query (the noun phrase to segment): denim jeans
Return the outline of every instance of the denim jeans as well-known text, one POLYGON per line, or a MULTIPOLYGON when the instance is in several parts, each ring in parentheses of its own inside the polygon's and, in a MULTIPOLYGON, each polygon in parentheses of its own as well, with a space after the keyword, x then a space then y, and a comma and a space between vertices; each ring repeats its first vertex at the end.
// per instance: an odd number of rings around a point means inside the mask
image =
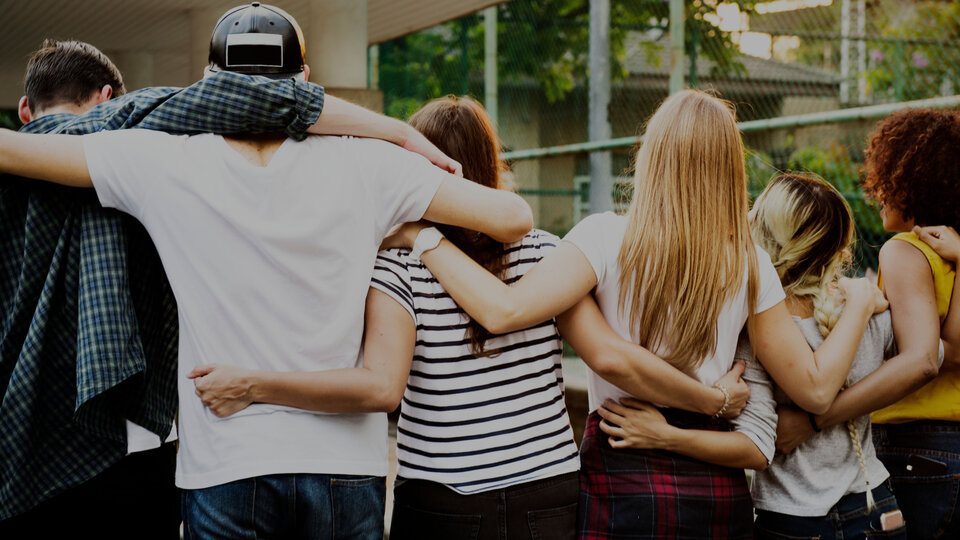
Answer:
POLYGON ((198 490, 183 490, 182 511, 184 518, 184 540, 219 539, 319 538, 382 539, 385 492, 385 477, 308 474, 288 474, 254 477, 198 490))
POLYGON ((460 494, 441 484, 422 480, 404 480, 394 490, 395 499, 391 527, 391 540, 479 540, 518 539, 571 540, 575 538, 578 491, 578 475, 574 472, 535 481, 469 495, 460 494))
POLYGON ((871 513, 867 508, 865 493, 849 494, 840 499, 825 516, 796 516, 761 510, 756 510, 757 517, 754 526, 755 538, 759 540, 799 540, 803 539, 844 540, 873 538, 906 539, 906 530, 904 526, 885 531, 881 530, 880 519, 881 514, 898 509, 897 502, 886 483, 872 490, 878 508, 871 513))
POLYGON ((944 421, 915 421, 902 424, 874 425, 873 430, 877 455, 891 474, 892 487, 905 517, 909 539, 960 539, 960 423, 944 421), (936 470, 941 464, 945 465, 944 470, 936 470))

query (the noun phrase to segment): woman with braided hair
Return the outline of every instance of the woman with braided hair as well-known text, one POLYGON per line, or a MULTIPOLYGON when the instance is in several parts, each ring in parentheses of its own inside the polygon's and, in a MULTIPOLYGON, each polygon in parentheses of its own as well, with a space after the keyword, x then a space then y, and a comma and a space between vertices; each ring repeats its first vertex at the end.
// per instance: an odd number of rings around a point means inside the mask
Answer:
MULTIPOLYGON (((882 532, 885 538, 905 538, 905 527, 881 515, 894 516, 899 508, 886 482, 889 474, 877 458, 871 436, 869 415, 862 416, 821 430, 788 454, 778 454, 767 468, 756 473, 751 491, 756 511, 755 534, 757 538, 861 538, 882 532)), ((754 240, 769 254, 783 285, 788 309, 811 347, 816 350, 835 326, 843 309, 843 298, 837 285, 851 261, 851 248, 855 239, 854 224, 849 207, 837 189, 814 175, 786 174, 776 177, 759 196, 750 213, 751 230, 754 240)), ((633 401, 630 408, 608 401, 600 411, 606 420, 615 426, 604 431, 630 448, 668 448, 677 434, 653 408, 633 401)), ((897 354, 889 311, 875 315, 869 322, 844 386, 851 385, 880 367, 883 359, 897 354)), ((793 403, 780 387, 772 387, 777 404, 784 407, 793 403)), ((745 375, 756 380, 763 369, 751 357, 745 375)), ((737 355, 753 356, 741 348, 737 355)), ((709 461, 709 456, 691 455, 709 461)), ((718 465, 735 465, 717 460, 718 465)))

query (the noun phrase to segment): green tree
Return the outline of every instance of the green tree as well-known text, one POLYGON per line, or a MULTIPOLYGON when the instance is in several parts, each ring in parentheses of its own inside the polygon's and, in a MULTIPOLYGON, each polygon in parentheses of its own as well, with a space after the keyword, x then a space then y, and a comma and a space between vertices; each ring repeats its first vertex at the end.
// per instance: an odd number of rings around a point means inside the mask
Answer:
MULTIPOLYGON (((586 80, 589 43, 589 0, 513 0, 498 6, 498 69, 501 81, 516 84, 529 84, 539 86, 550 103, 560 100, 586 80)), ((477 93, 482 86, 484 26, 479 16, 472 15, 428 30, 386 42, 380 46, 379 76, 387 114, 405 117, 425 101, 449 93, 477 93)), ((661 35, 669 26, 669 4, 660 0, 611 0, 610 56, 612 80, 622 80, 628 75, 624 64, 629 37, 644 32, 661 35)), ((720 31, 705 19, 704 15, 715 12, 717 0, 686 0, 685 26, 688 48, 713 61, 719 74, 745 72, 728 33, 720 31)), ((649 62, 658 62, 661 45, 643 40, 640 44, 649 62)), ((752 1, 736 0, 744 12, 752 9, 752 1)))

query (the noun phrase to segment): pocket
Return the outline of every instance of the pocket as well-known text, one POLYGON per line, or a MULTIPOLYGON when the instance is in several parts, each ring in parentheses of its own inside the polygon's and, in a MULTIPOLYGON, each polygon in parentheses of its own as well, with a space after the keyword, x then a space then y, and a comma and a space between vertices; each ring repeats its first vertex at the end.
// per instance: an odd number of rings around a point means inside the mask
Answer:
POLYGON ((394 510, 390 533, 391 540, 473 540, 478 539, 482 515, 477 514, 456 514, 432 512, 410 507, 398 507, 394 510))
POLYGON ((906 524, 894 529, 883 531, 865 531, 864 534, 866 538, 891 539, 907 539, 907 531, 906 524))
MULTIPOLYGON (((956 509, 960 492, 960 474, 924 476, 906 474, 909 455, 923 452, 912 450, 885 453, 879 456, 891 474, 890 478, 895 497, 903 514, 911 538, 944 538, 952 536, 960 524, 956 524, 956 509)), ((936 453, 929 456, 942 461, 946 459, 942 455, 936 453)), ((954 464, 949 464, 952 470, 954 464)))
POLYGON ((528 523, 532 539, 537 540, 541 539, 548 540, 573 540, 576 536, 577 503, 567 505, 549 509, 533 510, 528 512, 528 523))
POLYGON ((336 537, 363 539, 378 539, 383 537, 385 496, 385 477, 367 476, 348 477, 335 477, 330 479, 330 488, 333 498, 335 531, 336 537))

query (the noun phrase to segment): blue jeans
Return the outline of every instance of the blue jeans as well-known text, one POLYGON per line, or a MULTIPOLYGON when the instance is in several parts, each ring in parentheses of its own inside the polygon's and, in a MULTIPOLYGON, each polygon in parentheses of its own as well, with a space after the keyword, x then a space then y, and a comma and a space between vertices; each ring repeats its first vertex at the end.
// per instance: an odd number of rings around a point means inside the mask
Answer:
POLYGON ((319 538, 382 539, 384 523, 385 478, 366 476, 339 476, 315 474, 288 474, 254 477, 202 489, 182 491, 182 511, 184 519, 184 540, 216 539, 319 538))
POLYGON ((405 480, 396 486, 390 538, 396 540, 574 540, 578 497, 578 474, 573 472, 498 489, 467 495, 460 494, 442 484, 421 480, 405 480))
POLYGON ((891 474, 892 487, 905 517, 909 539, 960 539, 960 423, 944 421, 915 421, 902 424, 874 425, 873 430, 877 455, 891 474))
POLYGON ((896 501, 886 483, 872 490, 878 508, 872 512, 868 511, 865 493, 849 494, 840 499, 825 516, 796 516, 756 509, 757 517, 754 524, 755 538, 759 540, 799 540, 803 539, 844 540, 868 538, 906 539, 906 530, 904 526, 885 531, 881 530, 880 515, 898 508, 896 501))

